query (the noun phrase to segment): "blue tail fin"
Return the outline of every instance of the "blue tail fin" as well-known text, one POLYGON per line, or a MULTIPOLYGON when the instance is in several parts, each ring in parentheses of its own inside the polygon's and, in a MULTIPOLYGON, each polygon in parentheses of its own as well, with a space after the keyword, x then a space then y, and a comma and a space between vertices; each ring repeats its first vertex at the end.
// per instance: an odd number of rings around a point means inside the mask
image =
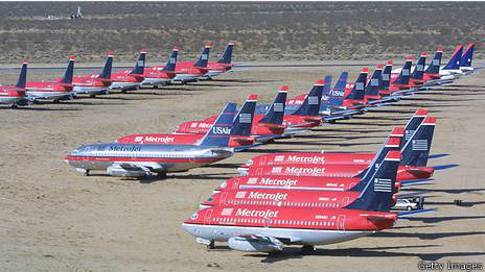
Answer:
POLYGON ((257 95, 253 94, 249 95, 247 99, 235 117, 231 130, 230 135, 244 136, 248 136, 251 134, 251 130, 256 106, 257 99, 257 95))
POLYGON ((62 82, 63 83, 67 84, 71 84, 72 83, 74 68, 74 63, 76 58, 73 56, 72 55, 69 59, 68 65, 63 77, 62 82))
POLYGON ((412 65, 412 57, 407 57, 402 69, 398 77, 393 83, 396 84, 407 85, 409 84, 410 72, 412 65))
POLYGON ((365 91, 365 86, 367 81, 368 69, 369 68, 367 68, 362 69, 362 70, 354 84, 354 85, 351 91, 345 99, 360 100, 364 99, 365 91))
POLYGON ((385 91, 389 89, 391 76, 392 70, 392 65, 393 65, 392 61, 388 61, 385 66, 382 72, 382 74, 379 86, 379 90, 385 91))
POLYGON ((460 67, 472 67, 473 53, 474 49, 474 45, 472 42, 470 45, 469 43, 463 54, 460 61, 460 67))
POLYGON ((25 89, 26 86, 27 70, 28 63, 25 60, 22 64, 22 65, 19 77, 17 82, 15 86, 19 88, 25 89))
POLYGON ((330 95, 332 83, 332 76, 328 75, 324 77, 324 86, 323 86, 321 102, 319 112, 325 111, 328 107, 328 102, 330 99, 330 95))
POLYGON ((449 61, 445 67, 443 67, 443 70, 456 70, 460 68, 461 63, 460 63, 463 51, 463 47, 460 43, 460 45, 458 45, 449 61))
POLYGON ((424 70, 426 63, 427 52, 422 52, 414 68, 411 76, 413 79, 422 80, 424 75, 424 70))
POLYGON ((428 160, 432 142, 436 121, 436 117, 426 117, 421 124, 411 136, 402 149, 402 165, 419 166, 426 166, 428 160))
POLYGON ((231 43, 228 43, 224 50, 224 51, 221 57, 218 61, 218 63, 229 64, 231 64, 232 59, 232 55, 233 51, 234 43, 230 42, 231 43))
POLYGON ((378 64, 370 80, 366 86, 365 89, 365 95, 368 96, 377 96, 379 93, 379 89, 380 83, 382 76, 382 72, 383 66, 378 64))
POLYGON ((315 83, 301 106, 293 113, 290 115, 305 116, 318 116, 319 114, 320 107, 323 90, 323 86, 324 84, 323 80, 319 80, 315 82, 315 83))
POLYGON ((264 116, 259 122, 261 123, 281 125, 283 122, 285 107, 286 100, 287 98, 288 86, 281 86, 278 91, 278 93, 275 98, 273 102, 270 106, 266 112, 264 116))
POLYGON ((217 118, 215 122, 212 126, 207 132, 202 139, 199 145, 202 146, 227 147, 228 146, 231 128, 236 110, 237 105, 234 103, 228 103, 224 108, 217 118))
POLYGON ((101 78, 106 79, 110 79, 111 77, 112 67, 113 59, 113 55, 110 51, 107 56, 107 57, 102 73, 98 76, 101 78))
POLYGON ((147 51, 143 50, 139 53, 137 60, 133 69, 130 74, 134 74, 141 75, 144 73, 145 64, 146 52, 147 51))
POLYGON ((369 181, 373 174, 374 175, 377 168, 381 164, 385 157, 388 152, 394 150, 399 152, 403 136, 403 127, 395 127, 392 131, 389 136, 386 140, 384 144, 376 154, 372 161, 367 169, 356 176, 361 178, 361 181, 351 190, 356 191, 361 191, 366 185, 369 181))
POLYGON ((404 139, 401 143, 401 147, 402 147, 409 141, 416 130, 421 124, 427 115, 428 114, 428 110, 423 108, 419 108, 410 119, 407 123, 404 130, 404 139))
POLYGON ((174 72, 176 68, 176 66, 178 54, 179 49, 178 48, 174 48, 172 51, 170 56, 166 64, 163 69, 163 71, 170 72, 174 72))
POLYGON ((212 44, 206 44, 200 55, 199 59, 194 63, 194 66, 197 67, 203 68, 207 67, 209 56, 211 45, 212 44))
POLYGON ((393 197, 398 167, 400 162, 400 151, 389 151, 380 165, 375 172, 357 199, 345 208, 352 209, 388 212, 394 205, 393 197))
POLYGON ((442 56, 443 52, 443 50, 441 47, 437 49, 437 50, 430 65, 429 65, 425 71, 426 73, 433 74, 439 74, 441 63, 442 56))
POLYGON ((342 72, 339 78, 334 87, 334 88, 329 91, 328 102, 324 104, 328 105, 328 107, 326 108, 333 107, 337 107, 342 105, 348 78, 348 72, 342 72))

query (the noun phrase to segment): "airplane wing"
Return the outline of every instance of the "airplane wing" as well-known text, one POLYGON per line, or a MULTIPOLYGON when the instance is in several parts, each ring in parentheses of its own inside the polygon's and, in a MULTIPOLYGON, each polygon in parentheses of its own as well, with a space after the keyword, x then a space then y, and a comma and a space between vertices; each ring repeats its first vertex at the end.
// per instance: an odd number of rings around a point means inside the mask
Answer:
POLYGON ((228 246, 233 249, 241 251, 264 252, 269 252, 282 251, 284 245, 293 242, 297 242, 297 240, 293 240, 290 238, 280 238, 269 236, 264 236, 253 234, 255 235, 246 235, 231 237, 228 241, 228 246))
POLYGON ((136 177, 149 175, 155 172, 162 172, 163 166, 157 163, 151 162, 129 162, 131 163, 123 162, 114 162, 107 170, 108 174, 115 176, 125 176, 136 177))
POLYGON ((400 194, 396 195, 398 199, 408 198, 420 196, 421 197, 426 197, 424 196, 420 193, 416 192, 411 192, 413 193, 408 193, 400 194))

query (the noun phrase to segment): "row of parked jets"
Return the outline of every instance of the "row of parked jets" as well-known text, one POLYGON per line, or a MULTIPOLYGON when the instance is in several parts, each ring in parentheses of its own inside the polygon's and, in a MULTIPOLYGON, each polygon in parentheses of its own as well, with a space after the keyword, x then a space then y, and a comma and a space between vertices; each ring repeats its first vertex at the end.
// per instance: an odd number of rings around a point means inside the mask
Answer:
POLYGON ((215 62, 209 62, 209 55, 212 44, 208 43, 204 47, 199 57, 195 62, 185 61, 177 61, 179 48, 173 48, 168 60, 164 66, 157 65, 145 68, 146 49, 139 52, 134 68, 122 70, 112 73, 113 65, 113 53, 108 53, 105 64, 101 73, 78 76, 74 76, 75 57, 70 57, 66 70, 63 77, 51 80, 36 82, 27 80, 28 63, 24 61, 22 65, 18 81, 15 85, 0 86, 0 104, 10 105, 14 108, 29 105, 35 102, 47 100, 57 102, 63 100, 70 100, 80 95, 88 95, 92 97, 108 93, 113 90, 118 90, 122 92, 139 89, 144 86, 155 88, 174 83, 185 83, 211 79, 232 70, 232 55, 234 43, 230 42, 226 46, 219 60, 215 62))
MULTIPOLYGON (((393 226, 396 221, 429 210, 423 209, 400 212, 390 211, 402 195, 398 195, 400 188, 428 182, 435 169, 427 166, 436 120, 426 109, 418 109, 405 126, 393 128, 380 150, 375 153, 313 152, 276 153, 257 156, 239 167, 240 176, 229 179, 219 186, 191 217, 183 223, 183 229, 196 237, 196 241, 214 249, 216 240, 226 242, 231 249, 245 251, 279 252, 287 245, 302 245, 305 251, 316 245, 325 245, 359 238, 393 226)), ((304 132, 317 126, 365 113, 369 109, 397 102, 403 97, 425 92, 433 87, 451 83, 463 76, 473 74, 472 59, 474 47, 471 43, 465 50, 460 44, 445 66, 441 66, 442 48, 437 50, 430 64, 426 64, 427 54, 422 53, 413 69, 412 58, 408 57, 401 69, 392 70, 392 62, 387 62, 385 66, 378 65, 370 78, 368 68, 364 68, 353 83, 347 83, 347 73, 343 72, 333 87, 331 75, 315 82, 310 92, 287 100, 288 86, 281 86, 272 104, 257 104, 257 95, 251 94, 239 109, 235 103, 227 103, 219 114, 205 119, 182 123, 172 133, 136 134, 124 136, 109 143, 81 146, 65 157, 66 162, 87 176, 94 170, 106 171, 109 175, 138 177, 156 174, 162 176, 169 172, 180 172, 206 165, 228 158, 236 152, 304 132)))

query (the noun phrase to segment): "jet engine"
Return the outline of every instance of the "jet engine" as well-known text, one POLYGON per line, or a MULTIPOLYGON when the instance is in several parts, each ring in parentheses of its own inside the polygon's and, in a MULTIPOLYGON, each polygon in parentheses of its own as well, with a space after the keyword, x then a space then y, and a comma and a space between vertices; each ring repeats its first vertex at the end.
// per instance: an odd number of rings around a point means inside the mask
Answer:
POLYGON ((249 237, 231 237, 228 241, 228 246, 235 250, 251 252, 275 252, 283 250, 283 244, 278 240, 274 238, 268 237, 259 237, 255 238, 249 237))

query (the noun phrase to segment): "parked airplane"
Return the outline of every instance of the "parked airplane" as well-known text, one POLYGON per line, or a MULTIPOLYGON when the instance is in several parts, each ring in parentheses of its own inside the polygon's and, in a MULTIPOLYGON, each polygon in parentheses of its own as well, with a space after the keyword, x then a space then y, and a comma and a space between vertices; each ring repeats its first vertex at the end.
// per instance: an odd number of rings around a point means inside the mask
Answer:
POLYGON ((463 45, 459 44, 456 48, 454 52, 446 65, 440 69, 440 77, 441 79, 450 80, 454 80, 460 78, 464 73, 460 68, 461 64, 461 60, 463 53, 463 45))
MULTIPOLYGON (((255 139, 250 136, 253 121, 254 111, 257 99, 257 95, 250 95, 235 117, 232 125, 230 128, 230 138, 228 146, 241 150, 249 147, 255 143, 255 139)), ((205 134, 134 134, 132 135, 125 136, 116 140, 117 143, 132 144, 134 143, 139 144, 193 144, 197 145, 204 138, 205 134)))
POLYGON ((75 57, 71 56, 69 59, 68 65, 63 78, 52 81, 28 82, 26 83, 27 95, 28 99, 33 101, 38 100, 52 100, 55 102, 62 100, 68 100, 72 99, 73 95, 73 87, 72 83, 75 57))
MULTIPOLYGON (((252 133, 258 138, 263 141, 278 137, 280 132, 284 127, 284 132, 283 136, 289 136, 320 124, 321 118, 318 113, 319 109, 323 87, 323 80, 318 80, 314 85, 309 94, 305 99, 301 106, 297 110, 291 114, 285 114, 278 109, 280 107, 277 101, 284 98, 278 95, 274 102, 268 111, 266 108, 265 118, 259 113, 255 123, 258 128, 253 127, 252 133), (264 131, 262 127, 266 127, 273 127, 273 131, 264 131), (283 124, 279 123, 281 116, 283 113, 283 124), (271 111, 272 107, 277 109, 276 111, 271 111)), ((204 120, 184 122, 177 127, 175 133, 204 133, 214 121, 214 117, 212 116, 204 120)), ((283 87, 283 92, 286 92, 287 87, 283 87)))
POLYGON ((460 70, 466 75, 470 74, 474 72, 474 69, 472 65, 473 55, 474 48, 474 44, 472 43, 471 43, 467 45, 467 47, 462 55, 460 62, 460 70))
POLYGON ((103 69, 100 74, 96 74, 81 76, 74 76, 72 82, 74 95, 87 94, 91 97, 101 94, 107 94, 108 90, 112 83, 111 78, 113 56, 112 52, 109 52, 103 69))
POLYGON ((183 84, 196 81, 200 78, 204 76, 208 71, 208 62, 210 50, 212 43, 207 43, 203 49, 199 58, 195 63, 189 62, 178 62, 176 65, 176 77, 172 78, 172 82, 179 82, 183 84))
POLYGON ((202 79, 212 79, 215 77, 228 72, 233 68, 232 60, 232 56, 234 44, 233 42, 229 42, 226 46, 220 58, 217 62, 208 62, 207 66, 208 70, 206 74, 202 76, 202 79))
MULTIPOLYGON (((352 162, 348 164, 337 163, 333 164, 325 162, 326 157, 329 161, 341 160, 345 160, 345 153, 341 155, 337 155, 321 153, 306 153, 289 157, 291 160, 285 159, 284 153, 269 160, 262 166, 256 166, 254 163, 246 169, 242 167, 239 169, 242 175, 257 175, 300 176, 343 177, 359 177, 367 168, 369 164, 352 162)), ((434 172, 434 168, 426 166, 427 164, 436 118, 432 117, 427 117, 413 134, 409 138, 401 149, 403 156, 402 164, 399 168, 398 175, 398 181, 405 181, 430 178, 434 172)), ((257 161, 264 161, 266 157, 262 157, 257 161)), ((352 153, 349 157, 353 157, 352 153)), ((352 161, 354 159, 346 159, 352 161)))
POLYGON ((141 83, 144 79, 143 75, 145 68, 146 50, 141 50, 138 56, 137 60, 133 69, 131 70, 122 70, 111 74, 112 83, 110 87, 111 90, 115 89, 119 89, 123 92, 130 90, 137 90, 140 86, 141 83))
POLYGON ((229 157, 233 155, 234 150, 227 147, 229 143, 229 128, 232 124, 236 105, 230 102, 219 116, 216 122, 198 145, 168 145, 124 144, 115 143, 86 145, 81 147, 73 151, 65 157, 66 162, 80 172, 89 175, 91 170, 105 170, 109 175, 116 176, 129 176, 136 177, 156 174, 163 176, 169 172, 182 172, 194 168, 211 164, 215 162, 229 157))
POLYGON ((159 86, 166 85, 176 76, 175 72, 176 68, 177 59, 179 48, 174 48, 165 66, 155 66, 149 67, 144 69, 143 75, 144 79, 141 83, 142 86, 149 85, 153 86, 154 88, 158 88, 159 86))
POLYGON ((15 85, 8 85, 0 86, 0 104, 6 104, 11 105, 12 108, 16 108, 20 105, 25 105, 29 102, 26 96, 26 89, 27 67, 28 64, 25 60, 22 65, 18 80, 15 85))
POLYGON ((199 210, 183 223, 183 229, 197 238, 196 241, 206 245, 210 248, 214 248, 215 241, 227 241, 230 248, 243 251, 259 251, 266 252, 281 251, 285 245, 297 244, 312 248, 315 245, 324 245, 346 241, 369 235, 377 231, 392 227, 398 218, 398 214, 389 212, 393 204, 393 185, 400 156, 399 151, 388 153, 382 165, 375 174, 368 186, 361 194, 358 199, 344 209, 336 208, 317 208, 271 207, 248 205, 243 205, 236 207, 217 206, 199 210))
MULTIPOLYGON (((312 191, 311 186, 305 190, 285 189, 266 187, 246 185, 246 188, 234 188, 234 183, 232 186, 223 188, 211 195, 208 200, 201 204, 202 208, 219 205, 233 206, 244 205, 274 206, 289 207, 310 207, 333 208, 342 208, 355 201, 363 190, 367 187, 378 170, 378 166, 382 164, 388 152, 399 149, 401 138, 389 137, 386 143, 376 154, 362 178, 356 182, 351 179, 352 185, 346 180, 336 181, 344 185, 347 181, 347 186, 338 188, 341 189, 351 186, 350 190, 335 190, 335 184, 329 187, 321 186, 312 191)), ((322 185, 326 182, 330 181, 335 182, 334 178, 320 178, 318 184, 322 185)), ((394 183, 395 193, 400 189, 394 183)), ((251 178, 259 178, 256 176, 251 178)))

